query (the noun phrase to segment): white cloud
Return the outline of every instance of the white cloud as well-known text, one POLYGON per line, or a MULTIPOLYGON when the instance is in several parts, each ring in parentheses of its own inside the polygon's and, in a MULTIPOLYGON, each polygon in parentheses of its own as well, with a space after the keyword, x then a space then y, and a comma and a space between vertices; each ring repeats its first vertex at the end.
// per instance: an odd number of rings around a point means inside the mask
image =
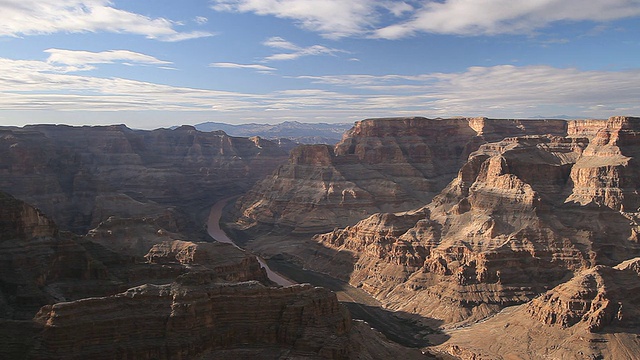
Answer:
POLYGON ((200 32, 182 33, 173 28, 178 23, 162 18, 152 18, 142 15, 115 8, 112 2, 107 0, 1 0, 0 5, 0 36, 17 36, 49 34, 60 32, 69 32, 73 33, 102 31, 107 32, 136 34, 163 41, 177 41, 201 37, 212 36, 212 33, 200 32))
POLYGON ((152 65, 164 65, 171 64, 171 62, 160 60, 152 56, 126 50, 112 50, 100 52, 81 51, 58 49, 46 49, 45 52, 50 54, 46 63, 60 65, 67 65, 67 71, 90 70, 94 68, 91 64, 96 64, 121 63, 125 65, 143 64, 152 65))
POLYGON ((207 23, 208 22, 208 18, 201 16, 196 16, 194 20, 198 25, 202 25, 207 23))
MULTIPOLYGON (((31 117, 30 121, 41 122, 54 117, 57 112, 105 112, 122 111, 132 113, 150 111, 175 113, 176 123, 185 117, 179 113, 209 114, 210 118, 233 112, 233 118, 253 118, 270 121, 284 116, 302 120, 326 115, 337 120, 372 117, 415 115, 446 117, 454 115, 506 117, 565 114, 589 117, 607 117, 613 115, 640 115, 640 86, 640 69, 624 71, 582 71, 575 69, 561 69, 548 66, 515 66, 473 67, 458 73, 433 73, 413 75, 388 74, 383 76, 360 75, 308 76, 298 78, 300 89, 256 94, 172 86, 120 78, 103 78, 65 73, 69 67, 86 65, 81 61, 73 62, 67 57, 67 63, 61 64, 51 62, 0 58, 0 115, 4 116, 9 111, 40 111, 41 118, 31 117)), ((217 66, 263 70, 260 66, 217 62, 217 66)))
POLYGON ((277 69, 263 65, 257 64, 242 64, 223 62, 219 62, 217 63, 212 63, 208 65, 211 67, 222 68, 245 69, 251 69, 255 70, 268 72, 277 70, 277 69))
POLYGON ((281 0, 214 0, 212 8, 217 11, 240 12, 251 12, 260 15, 271 15, 280 18, 291 19, 295 21, 297 25, 305 29, 317 32, 328 38, 337 38, 363 34, 376 24, 381 16, 380 9, 392 15, 399 16, 413 9, 407 2, 386 0, 281 0))
POLYGON ((307 47, 300 47, 280 37, 272 37, 263 42, 263 45, 277 49, 287 50, 292 51, 287 53, 279 53, 268 56, 263 59, 265 61, 293 60, 305 56, 310 56, 329 55, 334 56, 338 53, 346 53, 348 52, 340 49, 330 48, 320 45, 315 45, 307 47))
POLYGON ((603 22, 640 15, 640 2, 635 0, 435 0, 396 1, 388 0, 214 0, 212 8, 218 11, 247 12, 292 20, 302 28, 319 33, 327 38, 337 38, 349 36, 370 36, 389 39, 396 39, 414 35, 421 32, 444 34, 471 35, 491 35, 507 33, 528 33, 559 21, 582 21, 603 22))
POLYGON ((492 35, 506 33, 527 33, 558 21, 590 21, 601 22, 640 15, 640 3, 636 0, 521 0, 517 1, 511 0, 447 0, 442 2, 430 1, 425 1, 423 7, 417 10, 409 20, 378 29, 375 33, 376 37, 391 39, 395 39, 413 35, 420 32, 467 35, 492 35))

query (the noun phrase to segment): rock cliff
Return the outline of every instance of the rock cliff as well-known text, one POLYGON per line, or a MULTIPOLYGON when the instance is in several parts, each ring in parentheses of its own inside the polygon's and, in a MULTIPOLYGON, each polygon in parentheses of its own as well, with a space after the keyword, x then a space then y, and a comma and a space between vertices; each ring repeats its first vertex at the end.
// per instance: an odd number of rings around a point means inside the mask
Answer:
POLYGON ((507 309, 484 322, 475 324, 469 328, 450 331, 451 340, 439 347, 442 351, 464 359, 506 359, 516 356, 522 359, 632 359, 636 357, 640 346, 636 331, 639 327, 638 316, 640 309, 640 278, 637 273, 640 259, 636 258, 612 267, 600 265, 580 272, 571 280, 552 289, 526 304, 507 309), (491 342, 486 341, 487 336, 493 337, 491 342))
POLYGON ((348 334, 351 329, 351 320, 347 311, 339 305, 335 296, 326 290, 307 285, 284 288, 268 288, 256 282, 229 284, 212 283, 205 274, 192 274, 181 276, 174 284, 160 286, 148 285, 130 289, 123 293, 109 297, 86 299, 43 307, 34 320, 43 326, 41 348, 34 351, 31 358, 82 358, 103 359, 126 358, 144 359, 163 358, 193 358, 208 352, 208 358, 215 358, 215 350, 242 348, 264 349, 272 354, 295 356, 310 353, 321 359, 348 358, 348 334))
MULTIPOLYGON (((376 214, 355 225, 314 238, 322 246, 315 248, 316 254, 305 265, 349 280, 352 285, 361 287, 394 309, 418 313, 450 323, 479 320, 509 305, 523 303, 570 278, 573 274, 600 264, 612 266, 639 253, 636 218, 636 213, 623 212, 621 208, 592 200, 581 202, 574 201, 576 190, 584 187, 584 179, 574 175, 583 169, 579 164, 594 156, 602 156, 597 165, 619 167, 618 147, 602 152, 602 129, 591 143, 585 138, 569 138, 550 136, 531 136, 507 138, 499 142, 482 145, 460 170, 457 177, 428 205, 417 210, 393 214, 376 214)), ((605 129, 608 139, 634 139, 637 127, 634 118, 610 118, 605 129)), ((612 197, 622 205, 626 194, 635 202, 633 186, 627 186, 612 197)), ((628 145, 627 161, 634 161, 633 152, 638 146, 628 145)), ((637 166, 619 166, 631 175, 637 166)), ((624 140, 616 140, 624 149, 624 140)))
POLYGON ((276 143, 258 138, 237 138, 228 136, 222 132, 200 132, 187 125, 174 130, 162 129, 150 131, 133 130, 123 126, 81 127, 35 125, 22 128, 0 127, 0 189, 38 207, 63 229, 82 234, 112 216, 124 218, 135 217, 156 217, 171 220, 182 229, 200 229, 209 206, 219 199, 245 191, 287 158, 288 149, 281 148, 276 143))
POLYGON ((230 227, 245 231, 259 231, 265 227, 271 231, 275 227, 283 231, 289 230, 299 234, 312 234, 355 223, 373 213, 408 210, 426 204, 452 180, 471 152, 476 151, 481 144, 511 136, 538 134, 567 135, 567 122, 560 120, 519 120, 474 118, 430 119, 418 118, 397 118, 369 119, 357 122, 334 148, 323 145, 299 147, 292 152, 288 163, 279 167, 272 175, 261 181, 237 202, 230 227))
POLYGON ((124 359, 180 359, 295 358, 318 359, 384 359, 393 354, 412 359, 425 358, 419 350, 405 348, 391 342, 362 323, 352 324, 349 313, 328 290, 301 285, 284 288, 272 286, 256 258, 228 244, 192 242, 172 239, 176 234, 167 232, 152 221, 127 219, 111 220, 83 237, 59 231, 55 224, 36 209, 4 193, 0 193, 0 312, 0 359, 124 359), (144 249, 148 249, 144 257, 139 255, 144 249))

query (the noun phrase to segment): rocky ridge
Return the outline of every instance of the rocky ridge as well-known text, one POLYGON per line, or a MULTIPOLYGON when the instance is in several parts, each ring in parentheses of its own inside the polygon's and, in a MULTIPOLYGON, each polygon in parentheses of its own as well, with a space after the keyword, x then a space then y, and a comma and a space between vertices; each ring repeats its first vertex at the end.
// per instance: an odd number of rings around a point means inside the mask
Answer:
POLYGON ((438 349, 444 352, 465 359, 507 359, 514 356, 525 359, 632 359, 636 357, 640 344, 637 334, 640 307, 638 266, 640 259, 634 258, 613 267, 601 265, 580 272, 568 282, 559 285, 526 304, 507 309, 486 321, 467 328, 447 332, 451 339, 438 349), (495 340, 490 343, 484 341, 489 334, 495 340))
MULTIPOLYGON (((404 213, 374 215, 353 226, 314 238, 326 249, 316 248, 317 256, 305 265, 330 273, 347 278, 352 285, 362 287, 394 309, 415 312, 450 323, 479 320, 509 305, 526 302, 549 288, 567 280, 573 274, 600 264, 612 266, 639 252, 635 213, 624 212, 619 206, 607 206, 597 192, 581 203, 574 201, 576 194, 585 184, 577 174, 584 170, 580 163, 595 164, 589 158, 599 153, 597 165, 633 173, 634 166, 618 166, 622 155, 630 162, 639 144, 634 144, 637 119, 614 117, 593 139, 540 136, 518 137, 484 145, 471 155, 454 180, 427 207, 404 213), (598 151, 604 146, 610 146, 611 138, 617 139, 614 150, 598 151), (335 256, 346 251, 351 256, 335 256), (356 259, 346 262, 337 259, 356 259)), ((635 188, 626 185, 614 198, 621 203, 627 195, 634 202, 635 188)), ((619 177, 615 171, 599 172, 598 181, 608 183, 619 177)))
POLYGON ((405 348, 390 342, 361 322, 352 323, 349 313, 329 290, 303 285, 274 288, 255 257, 228 244, 216 243, 201 243, 178 240, 151 221, 112 220, 85 237, 59 231, 56 225, 36 209, 4 193, 0 193, 0 248, 0 358, 57 359, 123 359, 179 359, 187 357, 196 359, 277 358, 334 359, 383 359, 395 353, 410 359, 425 358, 419 350, 405 348), (133 240, 139 240, 135 246, 122 246, 133 240), (149 247, 144 258, 138 255, 149 247))
POLYGON ((322 145, 298 147, 292 151, 288 164, 282 165, 270 176, 258 183, 237 202, 229 227, 247 232, 263 232, 275 229, 301 234, 312 234, 352 224, 373 213, 408 210, 426 204, 452 180, 471 152, 476 151, 481 144, 511 136, 539 134, 567 135, 567 122, 562 120, 520 120, 473 118, 429 119, 417 118, 402 118, 369 119, 357 122, 343 137, 342 141, 334 147, 322 145))
POLYGON ((173 130, 161 129, 151 131, 133 130, 121 125, 93 127, 79 127, 44 125, 0 128, 0 189, 38 207, 63 229, 82 234, 112 216, 123 218, 156 218, 164 222, 164 227, 176 231, 190 230, 192 236, 200 229, 209 206, 223 197, 243 192, 287 158, 288 150, 273 142, 258 138, 241 138, 231 137, 222 132, 201 132, 190 126, 183 126, 173 130))

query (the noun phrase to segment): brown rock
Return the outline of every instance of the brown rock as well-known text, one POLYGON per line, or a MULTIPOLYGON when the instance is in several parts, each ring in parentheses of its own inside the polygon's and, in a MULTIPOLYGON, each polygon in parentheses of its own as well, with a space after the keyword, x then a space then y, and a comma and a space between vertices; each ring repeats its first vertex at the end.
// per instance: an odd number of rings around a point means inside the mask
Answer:
POLYGON ((353 285, 361 287, 394 309, 418 313, 450 323, 481 319, 508 305, 526 302, 572 274, 598 263, 618 262, 638 252, 636 243, 628 241, 629 224, 625 217, 608 209, 583 208, 564 204, 573 164, 579 160, 587 145, 588 139, 545 136, 514 137, 481 146, 461 169, 456 179, 426 207, 416 211, 394 214, 374 215, 351 227, 318 236, 314 239, 325 247, 316 249, 323 256, 309 259, 305 266, 345 278, 353 285), (331 259, 356 259, 351 272, 332 273, 333 269, 346 269, 347 264, 323 260, 325 256, 331 259), (336 251, 350 253, 349 257, 335 255, 336 251))
POLYGON ((560 120, 507 120, 479 118, 429 119, 417 118, 402 118, 369 119, 357 122, 344 136, 342 141, 332 149, 325 145, 301 147, 293 151, 288 164, 282 166, 271 176, 260 182, 238 201, 230 227, 245 231, 271 231, 274 227, 281 231, 291 230, 296 234, 313 234, 352 224, 375 212, 392 212, 412 209, 426 204, 452 180, 471 152, 476 150, 481 144, 508 136, 517 136, 531 134, 544 134, 567 135, 567 122, 560 120))
POLYGON ((53 219, 61 228, 82 234, 112 216, 124 218, 162 216, 170 207, 183 217, 180 230, 188 230, 193 234, 200 229, 206 215, 203 210, 222 198, 245 191, 287 158, 287 150, 268 140, 229 137, 222 132, 200 132, 189 126, 184 126, 174 130, 162 129, 150 131, 131 130, 124 126, 80 127, 36 125, 22 128, 5 127, 0 129, 0 189, 36 206, 53 219))
POLYGON ((507 359, 515 357, 523 359, 634 359, 640 348, 640 342, 637 337, 638 319, 640 308, 640 278, 635 270, 640 259, 634 258, 615 267, 599 266, 582 271, 569 281, 554 288, 526 304, 509 308, 484 322, 475 324, 465 329, 454 329, 446 333, 452 337, 437 349, 465 359, 479 358, 494 359, 507 359), (491 342, 485 341, 488 336, 492 338, 491 342))
MULTIPOLYGON (((31 358, 90 358, 94 359, 129 358, 143 359, 160 358, 193 358, 205 352, 247 347, 262 348, 291 356, 308 354, 312 357, 329 359, 349 358, 348 337, 352 325, 348 312, 338 304, 335 295, 323 289, 304 285, 282 288, 267 288, 256 282, 223 285, 208 282, 205 275, 192 274, 181 278, 174 284, 161 286, 145 285, 111 297, 87 299, 44 307, 35 319, 43 326, 41 346, 31 354, 31 358)), ((216 358, 214 352, 207 358, 216 358)))

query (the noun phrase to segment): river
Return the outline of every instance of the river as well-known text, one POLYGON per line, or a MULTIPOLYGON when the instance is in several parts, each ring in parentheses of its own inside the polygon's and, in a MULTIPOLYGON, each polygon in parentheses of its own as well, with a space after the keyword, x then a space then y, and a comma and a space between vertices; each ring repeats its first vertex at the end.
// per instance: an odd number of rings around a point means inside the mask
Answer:
MULTIPOLYGON (((407 318, 400 317, 392 311, 384 309, 378 301, 361 289, 353 287, 347 283, 327 275, 304 269, 285 261, 271 261, 272 266, 289 276, 292 280, 288 279, 271 269, 262 258, 257 257, 260 264, 265 269, 270 280, 282 286, 286 286, 298 283, 310 283, 316 286, 322 286, 335 292, 338 298, 350 311, 354 319, 363 319, 390 339, 407 347, 422 347, 430 345, 429 341, 415 335, 423 333, 433 333, 432 329, 407 318)), ((227 203, 236 197, 222 199, 212 207, 207 226, 209 235, 214 239, 220 242, 229 243, 241 250, 246 251, 234 243, 220 227, 219 223, 223 209, 227 203)))
MULTIPOLYGON (((208 234, 215 240, 219 242, 231 244, 242 251, 246 251, 235 244, 221 228, 219 224, 223 209, 228 202, 236 197, 231 197, 218 201, 211 209, 210 215, 208 219, 207 226, 208 234)), ((267 275, 270 280, 280 285, 285 286, 291 285, 295 283, 270 269, 263 258, 256 256, 262 268, 266 270, 267 275)))

